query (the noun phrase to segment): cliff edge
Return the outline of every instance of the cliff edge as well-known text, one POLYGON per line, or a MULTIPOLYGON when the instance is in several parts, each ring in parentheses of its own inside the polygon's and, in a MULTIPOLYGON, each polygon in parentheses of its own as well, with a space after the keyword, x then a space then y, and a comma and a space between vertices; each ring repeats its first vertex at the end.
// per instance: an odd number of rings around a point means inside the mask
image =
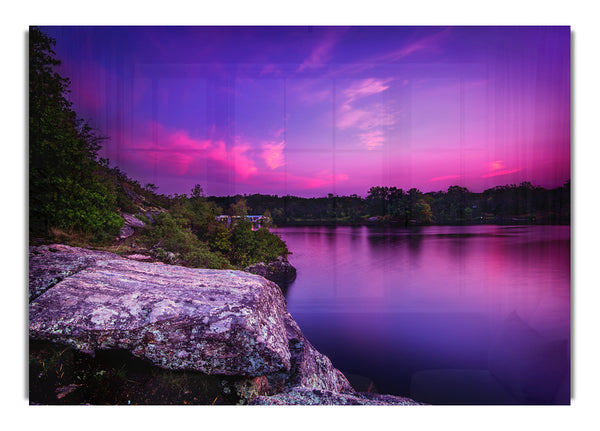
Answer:
MULTIPOLYGON (((155 383, 160 372, 169 374, 171 380, 184 373, 187 383, 192 375, 200 385, 217 382, 216 397, 231 403, 274 404, 418 404, 405 398, 355 392, 343 374, 333 366, 330 360, 311 345, 286 309, 285 298, 276 284, 262 277, 241 271, 198 269, 137 261, 109 253, 56 244, 30 248, 30 284, 29 329, 30 347, 30 367, 37 367, 34 373, 30 370, 30 402, 47 404, 53 397, 37 396, 41 382, 54 382, 56 399, 68 402, 70 394, 79 394, 76 403, 94 403, 94 398, 86 395, 91 380, 89 369, 109 351, 127 355, 127 365, 136 360, 148 367, 145 372, 155 383), (87 369, 89 374, 70 370, 70 380, 65 380, 63 368, 49 371, 50 358, 44 358, 43 353, 55 347, 53 355, 71 350, 71 365, 87 369)), ((140 379, 136 391, 157 391, 157 386, 140 379)), ((125 394, 123 398, 114 398, 114 403, 129 402, 132 394, 125 394)), ((177 396, 163 402, 177 404, 180 400, 177 396)), ((107 372, 94 369, 94 378, 107 372)), ((187 401, 184 395, 197 389, 191 388, 180 395, 187 401)), ((143 403, 145 398, 138 396, 136 402, 143 403)), ((122 377, 123 382, 131 382, 132 378, 122 377)))

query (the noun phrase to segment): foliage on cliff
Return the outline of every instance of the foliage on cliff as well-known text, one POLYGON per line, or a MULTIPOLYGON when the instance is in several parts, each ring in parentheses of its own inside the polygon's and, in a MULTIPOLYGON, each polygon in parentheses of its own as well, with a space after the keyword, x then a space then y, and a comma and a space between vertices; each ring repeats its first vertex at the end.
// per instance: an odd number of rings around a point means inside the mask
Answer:
POLYGON ((31 27, 29 35, 29 211, 31 232, 44 234, 53 227, 84 232, 101 239, 115 234, 124 223, 117 211, 114 184, 101 174, 107 162, 98 159, 101 139, 71 108, 71 103, 68 99, 70 81, 57 73, 54 68, 60 64, 53 50, 56 41, 44 35, 37 27, 31 27))
MULTIPOLYGON (((230 227, 219 224, 215 217, 223 212, 220 207, 205 199, 200 185, 195 186, 190 195, 165 196, 157 193, 157 187, 153 184, 142 185, 117 167, 110 167, 108 160, 97 157, 103 140, 83 119, 79 119, 69 100, 70 81, 55 70, 61 63, 53 51, 55 41, 41 32, 38 27, 31 27, 29 34, 29 213, 30 233, 32 237, 57 239, 82 245, 86 242, 107 244, 115 240, 124 222, 119 212, 133 213, 148 223, 139 236, 142 244, 152 249, 158 258, 172 262, 175 254, 177 263, 194 267, 221 268, 242 267, 260 261, 267 261, 289 254, 284 242, 266 229, 253 231, 245 219, 230 227)), ((234 211, 247 212, 245 202, 234 203, 234 211)))
MULTIPOLYGON (((142 240, 146 246, 154 249, 159 248, 165 251, 177 254, 181 264, 192 267, 201 267, 218 269, 235 267, 242 268, 257 262, 268 262, 290 254, 283 240, 263 226, 256 230, 252 230, 252 223, 244 217, 229 226, 216 220, 216 216, 222 213, 221 209, 204 198, 201 187, 197 184, 192 191, 191 197, 183 195, 172 198, 169 211, 155 216, 155 223, 142 232, 142 240)), ((247 209, 242 201, 236 205, 245 213, 247 209)))

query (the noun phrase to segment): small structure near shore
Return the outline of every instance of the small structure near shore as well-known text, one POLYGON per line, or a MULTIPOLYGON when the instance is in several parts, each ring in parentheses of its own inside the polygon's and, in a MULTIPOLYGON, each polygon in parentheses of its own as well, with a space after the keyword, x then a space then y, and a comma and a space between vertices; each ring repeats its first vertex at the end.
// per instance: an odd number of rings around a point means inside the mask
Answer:
MULTIPOLYGON (((270 218, 263 215, 248 215, 244 217, 251 222, 253 230, 258 229, 264 225, 266 225, 271 222, 270 218)), ((217 221, 226 223, 227 227, 234 226, 237 222, 239 220, 243 218, 243 216, 238 216, 220 215, 215 217, 217 221)))

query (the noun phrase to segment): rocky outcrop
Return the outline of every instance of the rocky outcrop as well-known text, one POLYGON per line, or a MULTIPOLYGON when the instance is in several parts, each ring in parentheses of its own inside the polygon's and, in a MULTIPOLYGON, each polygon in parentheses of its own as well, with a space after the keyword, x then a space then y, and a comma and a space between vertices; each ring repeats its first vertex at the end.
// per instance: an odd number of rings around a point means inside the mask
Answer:
POLYGON ((371 393, 338 393, 325 390, 305 388, 296 388, 290 391, 270 396, 260 396, 253 399, 250 403, 254 405, 423 405, 409 398, 371 393))
POLYGON ((121 216, 124 220, 124 224, 120 231, 119 238, 122 239, 128 238, 134 234, 136 228, 145 228, 145 223, 134 216, 134 215, 122 212, 121 216))
POLYGON ((286 287, 296 279, 296 269, 287 261, 280 257, 278 260, 266 263, 262 262, 257 263, 244 268, 244 271, 259 275, 269 280, 274 282, 284 289, 286 287))
POLYGON ((117 257, 119 257, 110 253, 71 247, 58 244, 34 247, 30 247, 29 252, 29 300, 31 301, 39 296, 51 287, 68 277, 84 269, 93 265, 100 260, 117 257))
MULTIPOLYGON (((367 404, 365 396, 355 393, 345 376, 332 365, 331 361, 312 346, 286 309, 285 299, 278 286, 262 277, 241 271, 196 269, 132 260, 113 254, 60 245, 30 248, 30 282, 29 335, 32 342, 41 343, 40 352, 48 348, 44 343, 66 347, 81 355, 100 358, 106 352, 124 352, 131 357, 167 372, 188 372, 214 379, 202 380, 201 385, 214 385, 215 378, 222 383, 223 399, 235 392, 234 401, 243 403, 274 404, 318 403, 319 396, 323 403, 352 404, 367 404)), ((66 399, 82 391, 79 380, 62 382, 55 392, 66 399)), ((385 403, 386 398, 379 398, 369 403, 385 403)), ((82 359, 77 355, 74 363, 82 363, 82 359)), ((42 369, 39 376, 49 374, 42 369)))
POLYGON ((194 370, 210 374, 258 376, 290 368, 290 356, 284 323, 286 316, 284 299, 275 285, 255 276, 242 272, 193 269, 128 260, 115 255, 94 261, 91 265, 64 279, 30 303, 30 337, 40 340, 49 340, 71 346, 81 351, 93 352, 100 349, 124 349, 163 368, 194 370))
POLYGON ((316 350, 303 334, 298 325, 289 314, 286 314, 285 322, 286 334, 288 341, 291 358, 291 369, 287 383, 287 387, 292 388, 306 388, 328 390, 336 392, 353 392, 353 388, 343 374, 338 370, 334 368, 329 358, 316 350))

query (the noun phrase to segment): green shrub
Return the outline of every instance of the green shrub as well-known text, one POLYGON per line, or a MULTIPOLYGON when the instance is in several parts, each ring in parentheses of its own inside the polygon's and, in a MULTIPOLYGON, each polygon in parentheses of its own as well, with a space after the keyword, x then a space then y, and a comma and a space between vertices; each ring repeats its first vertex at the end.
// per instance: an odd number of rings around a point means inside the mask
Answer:
POLYGON ((157 257, 164 261, 168 259, 168 252, 170 252, 178 254, 177 262, 186 266, 201 268, 223 269, 232 268, 231 264, 227 258, 217 251, 211 251, 207 243, 200 241, 196 235, 191 232, 189 225, 189 220, 181 217, 177 218, 169 213, 161 213, 155 217, 156 223, 144 230, 143 237, 143 241, 146 246, 155 248, 157 252, 157 257))
POLYGON ((188 253, 200 247, 201 243, 199 239, 185 225, 185 220, 177 219, 167 212, 159 214, 155 217, 156 223, 144 231, 143 241, 147 247, 160 247, 166 250, 176 253, 188 253))
POLYGON ((267 262, 276 260, 278 256, 287 257, 290 253, 284 241, 276 235, 270 232, 267 228, 263 228, 253 231, 251 222, 246 219, 240 219, 231 231, 231 250, 229 257, 232 263, 240 267, 244 267, 259 262, 267 262))
POLYGON ((221 269, 233 269, 233 267, 229 261, 229 260, 219 253, 212 252, 206 248, 199 248, 195 250, 181 255, 182 263, 186 266, 198 268, 221 269))
POLYGON ((102 241, 115 236, 123 222, 117 211, 115 186, 101 174, 106 162, 97 158, 103 138, 97 135, 86 122, 78 118, 68 97, 70 81, 57 73, 54 68, 60 64, 53 50, 55 41, 44 34, 36 27, 31 27, 29 34, 29 209, 30 231, 38 235, 48 235, 52 228, 91 234, 95 241, 102 241))

